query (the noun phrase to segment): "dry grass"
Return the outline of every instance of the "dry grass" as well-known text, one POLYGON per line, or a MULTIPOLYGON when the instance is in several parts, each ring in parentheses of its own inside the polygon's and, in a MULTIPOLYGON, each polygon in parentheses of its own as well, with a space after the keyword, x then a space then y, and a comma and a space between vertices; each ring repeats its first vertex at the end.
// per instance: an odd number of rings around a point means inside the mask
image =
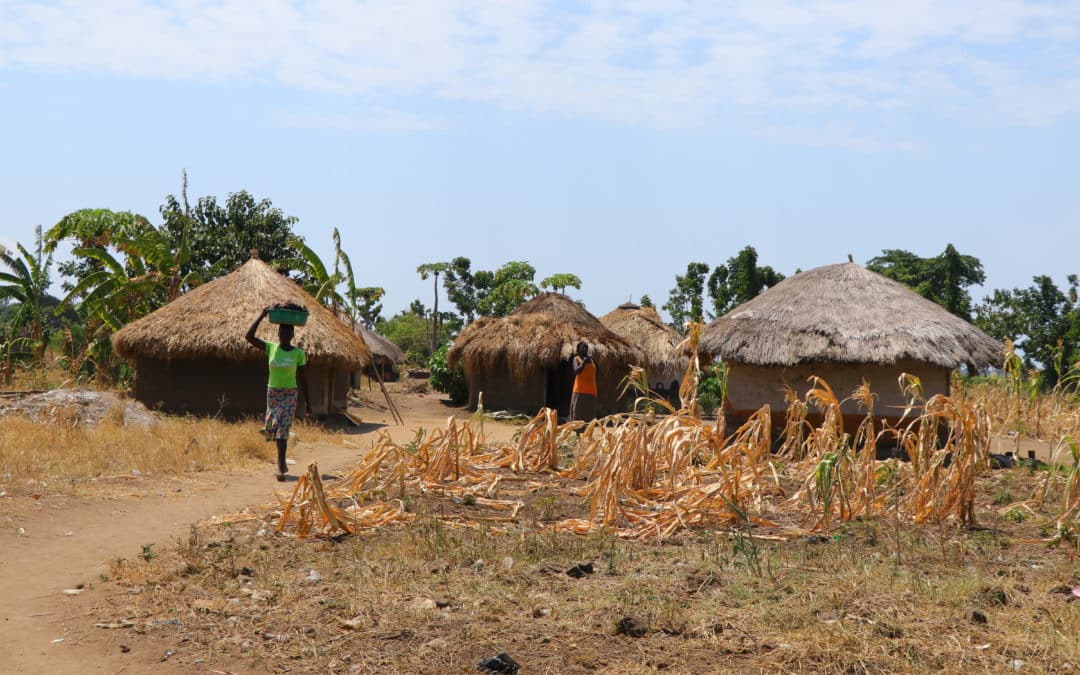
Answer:
POLYGON ((313 672, 457 672, 473 670, 478 660, 505 650, 532 672, 680 673, 766 671, 865 672, 960 670, 1068 671, 1080 665, 1080 602, 1069 601, 1079 583, 1075 534, 1080 501, 1080 470, 1041 472, 1026 468, 989 472, 986 455, 991 423, 980 399, 964 394, 919 401, 917 381, 907 380, 913 410, 906 424, 880 430, 873 414, 873 395, 865 386, 852 394, 867 414, 854 437, 844 433, 838 396, 820 380, 788 421, 789 438, 773 440, 767 407, 733 432, 684 411, 667 416, 629 415, 590 424, 558 425, 552 411, 541 411, 512 443, 486 445, 480 417, 398 444, 384 433, 350 475, 324 486, 313 464, 280 510, 255 509, 193 528, 191 538, 155 560, 118 561, 111 572, 121 586, 98 618, 144 632, 153 649, 175 651, 174 662, 207 668, 313 672), (876 460, 878 443, 892 439, 909 462, 876 460), (824 418, 816 428, 804 422, 809 407, 824 418), (590 562, 592 571, 574 579, 567 570, 590 562))
POLYGON ((1049 439, 1055 442, 1064 436, 1080 439, 1080 396, 1074 391, 1055 390, 1048 392, 1041 392, 1025 384, 1021 387, 1009 386, 1002 377, 999 381, 982 381, 968 385, 954 382, 954 389, 964 390, 968 396, 981 401, 991 418, 994 431, 1001 434, 1014 433, 1027 437, 1049 439))
MULTIPOLYGON (((47 481, 53 490, 62 490, 112 477, 131 477, 133 470, 143 475, 165 476, 242 467, 253 463, 270 461, 274 457, 272 444, 266 443, 258 434, 258 421, 231 423, 209 418, 162 417, 157 424, 147 427, 124 425, 121 410, 92 427, 71 423, 61 413, 55 421, 43 424, 19 415, 0 416, 0 488, 10 491, 23 490, 29 481, 47 481)), ((330 434, 314 424, 299 421, 294 427, 298 439, 308 441, 328 439, 330 434)))
MULTIPOLYGON (((1018 494, 1035 490, 1036 478, 1026 470, 1011 470, 980 478, 978 509, 991 529, 974 530, 935 525, 901 526, 885 521, 852 521, 827 537, 765 542, 708 530, 680 536, 670 545, 625 540, 602 534, 577 536, 529 526, 513 529, 454 529, 442 519, 449 510, 470 509, 440 496, 411 499, 412 525, 367 537, 309 541, 275 535, 268 515, 237 523, 195 527, 190 538, 155 560, 119 561, 112 568, 119 586, 97 621, 130 622, 132 631, 145 631, 154 651, 175 650, 172 662, 222 670, 419 673, 469 672, 478 660, 505 650, 532 673, 609 673, 777 671, 856 672, 1011 670, 1063 671, 1080 664, 1080 605, 1055 589, 1080 586, 1075 560, 1067 553, 1024 542, 1039 536, 1035 519, 1018 525, 1000 517, 989 495, 1005 490, 1018 494), (580 562, 593 562, 594 572, 575 580, 565 570, 580 562)), ((548 517, 549 506, 538 499, 526 506, 525 522, 548 517)), ((556 496, 572 504, 568 490, 556 496)))

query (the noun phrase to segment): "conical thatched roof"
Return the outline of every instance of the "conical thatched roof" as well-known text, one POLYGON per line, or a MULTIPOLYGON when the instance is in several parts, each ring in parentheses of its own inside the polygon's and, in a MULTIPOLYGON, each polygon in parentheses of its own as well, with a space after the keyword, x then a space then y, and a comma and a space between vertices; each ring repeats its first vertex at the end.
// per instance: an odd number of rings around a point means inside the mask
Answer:
POLYGON ((790 277, 711 323, 705 330, 700 344, 702 351, 735 363, 781 366, 818 362, 891 364, 907 358, 951 369, 966 364, 976 369, 1001 363, 1002 345, 971 324, 901 284, 853 263, 843 263, 809 270, 790 277))
POLYGON ((645 368, 650 371, 650 380, 654 375, 661 377, 665 386, 671 381, 679 379, 685 372, 689 363, 689 357, 676 351, 676 347, 682 342, 682 337, 673 329, 664 323, 655 308, 643 307, 628 301, 600 318, 600 322, 608 328, 642 350, 645 360, 645 368))
POLYGON ((358 323, 353 323, 354 330, 362 339, 371 351, 376 362, 381 362, 387 365, 403 364, 407 361, 406 355, 402 349, 386 337, 358 323))
MULTIPOLYGON (((259 259, 253 258, 231 274, 201 285, 148 315, 129 324, 112 336, 112 343, 117 352, 126 358, 181 359, 213 358, 245 360, 263 359, 262 355, 247 343, 244 336, 251 323, 263 308, 274 303, 289 302, 304 306, 310 313, 307 324, 296 329, 296 343, 306 354, 310 363, 355 370, 363 369, 373 361, 371 351, 357 335, 293 281, 275 271, 259 259)), ((277 340, 276 327, 264 319, 258 334, 262 339, 277 340)))
POLYGON ((506 317, 478 319, 463 330, 448 353, 448 361, 451 366, 462 365, 466 367, 506 368, 517 378, 539 369, 554 367, 560 360, 571 359, 580 341, 587 342, 601 372, 613 366, 620 368, 627 364, 639 364, 644 360, 640 350, 607 328, 595 317, 565 295, 558 293, 544 293, 523 304, 506 317))

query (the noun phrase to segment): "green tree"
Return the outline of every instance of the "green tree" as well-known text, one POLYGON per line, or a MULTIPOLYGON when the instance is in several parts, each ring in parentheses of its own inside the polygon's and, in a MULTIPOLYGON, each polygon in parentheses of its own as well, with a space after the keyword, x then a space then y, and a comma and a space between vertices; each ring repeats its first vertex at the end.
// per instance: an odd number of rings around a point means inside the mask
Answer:
POLYGON ((1068 290, 1062 291, 1049 276, 1034 276, 1032 286, 1020 289, 997 290, 975 308, 975 321, 978 326, 997 339, 1012 339, 1017 348, 1023 352, 1025 366, 1029 369, 1043 368, 1042 380, 1048 386, 1054 386, 1061 375, 1080 360, 1080 306, 1077 302, 1077 288, 1080 281, 1076 275, 1068 275, 1068 290))
POLYGON ((505 316, 522 304, 540 292, 533 281, 535 276, 535 268, 526 261, 509 261, 489 276, 477 273, 475 277, 478 284, 488 289, 482 296, 478 297, 478 313, 484 316, 505 316))
POLYGON ((380 317, 381 311, 383 307, 380 301, 385 294, 385 290, 381 287, 362 287, 356 289, 357 301, 357 318, 364 325, 369 328, 374 328, 380 317))
MULTIPOLYGON (((135 239, 154 227, 144 216, 127 211, 114 211, 107 209, 79 209, 65 216, 44 233, 45 251, 53 253, 61 243, 69 243, 74 249, 103 248, 116 250, 112 243, 116 239, 135 239)), ((69 291, 79 280, 92 272, 102 270, 101 264, 90 258, 76 256, 72 259, 60 262, 56 268, 63 278, 62 288, 69 291)))
POLYGON ((570 273, 556 273, 540 281, 540 287, 545 289, 549 288, 559 293, 565 293, 565 288, 570 287, 580 290, 582 282, 578 276, 570 273))
POLYGON ((434 301, 432 315, 432 324, 431 351, 434 352, 440 343, 439 336, 440 329, 439 320, 441 315, 438 309, 438 286, 439 276, 451 269, 451 264, 446 262, 433 262, 420 265, 417 269, 417 273, 420 275, 422 280, 427 280, 429 276, 433 278, 434 301))
POLYGON ((33 251, 29 251, 20 243, 16 244, 16 252, 0 246, 0 262, 7 271, 0 271, 0 298, 18 304, 10 315, 4 342, 8 343, 6 350, 7 361, 4 372, 8 378, 11 374, 12 343, 24 329, 33 343, 39 360, 43 358, 47 343, 45 306, 47 301, 53 255, 45 250, 41 226, 36 226, 35 231, 35 243, 33 251))
POLYGON ((186 196, 182 192, 182 201, 169 194, 160 209, 164 232, 176 243, 188 232, 191 253, 183 269, 184 273, 197 272, 208 280, 229 273, 249 259, 252 250, 257 250, 261 258, 268 261, 279 261, 289 259, 294 255, 289 241, 302 238, 293 233, 293 227, 299 219, 284 214, 280 209, 274 207, 269 199, 257 200, 244 190, 228 195, 224 205, 219 204, 214 196, 201 197, 193 208, 188 206, 186 196))
POLYGON ((785 277, 768 266, 758 267, 758 254, 752 246, 746 246, 735 256, 728 259, 726 265, 717 266, 709 277, 707 284, 709 297, 712 301, 714 316, 721 316, 780 282, 785 277))
POLYGON ((427 361, 431 354, 430 347, 430 328, 427 317, 405 310, 387 320, 381 320, 376 326, 376 330, 396 344, 409 356, 410 362, 417 363, 422 363, 427 361))
MULTIPOLYGON (((478 311, 479 294, 485 292, 486 288, 480 287, 471 269, 471 259, 459 255, 449 262, 449 267, 444 274, 444 287, 449 300, 469 324, 473 321, 478 311)), ((482 283, 490 278, 490 273, 479 272, 482 283)))
POLYGON ((643 294, 639 300, 639 306, 646 308, 655 308, 655 306, 649 295, 643 294))
POLYGON ((173 300, 186 290, 202 282, 201 275, 195 271, 183 272, 189 252, 182 237, 178 249, 174 249, 173 240, 160 230, 150 227, 134 235, 116 236, 102 242, 102 247, 73 249, 73 255, 89 263, 85 267, 92 270, 77 280, 59 306, 57 312, 73 306, 83 320, 97 320, 109 330, 117 330, 125 324, 144 315, 173 300))
POLYGON ((985 282, 985 275, 981 262, 976 257, 960 254, 952 244, 948 244, 943 253, 931 258, 922 258, 908 251, 899 249, 884 249, 881 256, 874 257, 867 262, 867 268, 907 285, 924 297, 944 307, 950 312, 970 321, 972 317, 972 300, 968 288, 985 282))
POLYGON ((687 265, 687 269, 685 275, 676 275, 674 287, 670 290, 668 301, 663 305, 663 309, 667 310, 671 317, 673 327, 683 335, 686 331, 686 323, 690 321, 701 321, 703 317, 703 296, 705 288, 705 278, 710 269, 708 264, 701 262, 692 262, 687 265))

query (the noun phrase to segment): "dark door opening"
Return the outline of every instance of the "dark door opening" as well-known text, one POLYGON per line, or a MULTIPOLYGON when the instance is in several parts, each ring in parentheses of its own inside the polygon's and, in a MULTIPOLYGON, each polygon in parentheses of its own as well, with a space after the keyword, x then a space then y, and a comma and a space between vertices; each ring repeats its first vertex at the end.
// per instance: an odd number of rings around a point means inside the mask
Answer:
POLYGON ((546 369, 546 380, 545 407, 556 409, 560 418, 566 418, 569 414, 574 378, 573 368, 569 360, 562 360, 553 368, 546 369))

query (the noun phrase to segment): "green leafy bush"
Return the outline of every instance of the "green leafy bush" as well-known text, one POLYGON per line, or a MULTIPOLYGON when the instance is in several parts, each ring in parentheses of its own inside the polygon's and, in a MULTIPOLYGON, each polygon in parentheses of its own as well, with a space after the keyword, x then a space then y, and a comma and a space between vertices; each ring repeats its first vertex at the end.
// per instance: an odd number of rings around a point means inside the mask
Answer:
POLYGON ((698 402, 704 415, 713 415, 721 405, 726 397, 727 385, 727 370, 724 362, 720 362, 704 371, 698 385, 698 402))
POLYGON ((428 363, 430 374, 430 384, 435 390, 446 394, 456 403, 463 403, 468 400, 469 394, 463 369, 461 367, 451 368, 447 363, 446 357, 450 344, 444 344, 431 357, 428 363))

